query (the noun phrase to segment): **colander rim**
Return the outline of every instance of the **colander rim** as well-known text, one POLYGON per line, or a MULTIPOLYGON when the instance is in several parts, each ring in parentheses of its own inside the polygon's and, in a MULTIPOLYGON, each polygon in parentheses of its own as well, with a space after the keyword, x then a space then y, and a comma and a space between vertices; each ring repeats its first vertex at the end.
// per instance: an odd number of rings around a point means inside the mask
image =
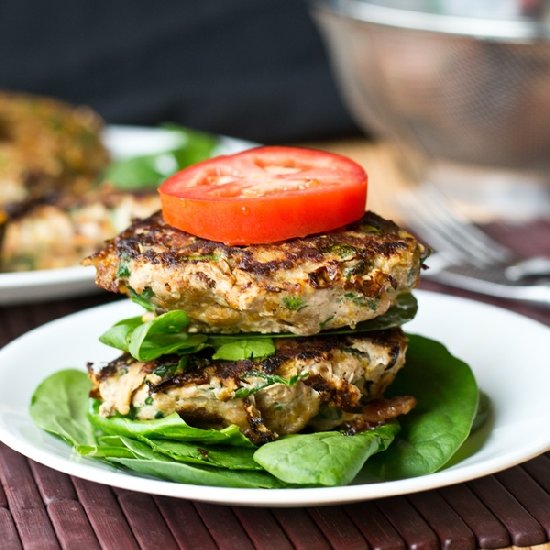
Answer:
POLYGON ((533 42, 546 41, 550 39, 550 23, 531 19, 504 19, 461 16, 400 9, 374 4, 361 0, 310 0, 311 5, 316 9, 328 11, 339 16, 349 18, 355 21, 402 29, 432 33, 471 36, 479 39, 512 42, 533 42))

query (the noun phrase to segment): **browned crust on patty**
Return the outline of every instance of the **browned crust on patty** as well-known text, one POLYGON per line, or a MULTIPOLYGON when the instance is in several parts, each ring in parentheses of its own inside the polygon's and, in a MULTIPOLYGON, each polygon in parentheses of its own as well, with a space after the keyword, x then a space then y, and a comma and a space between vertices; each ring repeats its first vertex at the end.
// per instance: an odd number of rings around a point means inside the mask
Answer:
POLYGON ((133 218, 150 216, 160 205, 158 195, 153 191, 134 193, 122 191, 104 185, 83 195, 64 194, 29 204, 19 212, 12 213, 11 218, 3 225, 0 237, 0 271, 25 271, 35 269, 50 269, 78 265, 82 258, 101 248, 105 241, 130 225, 133 218))
POLYGON ((405 334, 398 328, 384 331, 345 336, 275 339, 276 350, 273 355, 257 360, 225 361, 211 359, 212 351, 190 355, 185 366, 180 368, 178 356, 166 356, 142 364, 126 354, 98 370, 89 365, 89 372, 93 385, 93 395, 103 401, 99 412, 105 415, 132 413, 136 418, 145 419, 176 412, 191 424, 200 427, 222 427, 234 423, 257 444, 285 434, 300 431, 308 426, 324 430, 342 425, 348 430, 364 429, 409 410, 415 404, 410 401, 397 403, 379 402, 385 389, 393 380, 398 370, 404 365, 407 342, 405 334))
POLYGON ((60 192, 84 193, 93 186, 96 179, 109 162, 109 154, 101 140, 102 118, 90 108, 70 105, 60 100, 27 94, 0 91, 0 155, 2 159, 0 166, 0 178, 3 184, 0 190, 0 207, 9 209, 23 201, 47 198, 60 192))
POLYGON ((245 331, 275 332, 288 331, 303 335, 314 334, 322 329, 337 328, 381 315, 394 303, 398 294, 411 289, 417 284, 422 248, 414 237, 391 222, 368 211, 361 220, 342 229, 278 243, 246 246, 231 246, 202 239, 167 225, 159 212, 145 220, 138 221, 116 238, 108 242, 105 248, 83 262, 97 268, 96 283, 107 290, 129 295, 133 293, 147 296, 154 307, 161 310, 184 309, 192 321, 192 327, 202 331, 226 332, 245 331))

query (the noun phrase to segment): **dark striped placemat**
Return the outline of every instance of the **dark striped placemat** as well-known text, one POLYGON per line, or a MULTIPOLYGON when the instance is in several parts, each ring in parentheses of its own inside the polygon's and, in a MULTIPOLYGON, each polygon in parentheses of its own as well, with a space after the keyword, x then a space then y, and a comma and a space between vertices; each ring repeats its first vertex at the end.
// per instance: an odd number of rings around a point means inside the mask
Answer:
POLYGON ((500 473, 462 484, 422 493, 374 500, 352 505, 303 508, 261 508, 220 506, 167 497, 154 496, 127 491, 65 475, 30 460, 0 444, 0 547, 4 550, 23 548, 41 550, 63 548, 94 549, 158 548, 165 550, 178 548, 203 550, 210 549, 337 549, 346 550, 372 548, 383 549, 412 548, 418 549, 455 548, 460 549, 522 547, 545 544, 550 540, 550 453, 500 473))

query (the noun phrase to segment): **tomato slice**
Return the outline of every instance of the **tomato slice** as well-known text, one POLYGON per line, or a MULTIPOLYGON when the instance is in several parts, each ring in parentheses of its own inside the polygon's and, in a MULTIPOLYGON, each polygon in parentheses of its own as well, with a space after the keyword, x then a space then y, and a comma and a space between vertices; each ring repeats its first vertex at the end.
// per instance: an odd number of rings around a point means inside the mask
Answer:
POLYGON ((186 168, 167 179, 159 188, 164 219, 170 225, 203 238, 234 245, 256 244, 274 242, 335 229, 360 218, 364 214, 367 191, 367 176, 362 167, 344 156, 310 149, 280 146, 265 146, 232 155, 219 156, 186 168))

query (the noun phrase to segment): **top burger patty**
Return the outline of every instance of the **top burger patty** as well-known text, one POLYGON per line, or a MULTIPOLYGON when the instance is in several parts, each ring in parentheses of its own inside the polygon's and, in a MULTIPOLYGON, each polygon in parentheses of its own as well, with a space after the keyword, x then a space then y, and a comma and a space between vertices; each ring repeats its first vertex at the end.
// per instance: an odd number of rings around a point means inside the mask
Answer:
POLYGON ((0 180, 0 208, 10 211, 22 202, 44 199, 64 191, 82 195, 92 187, 100 173, 105 169, 109 161, 109 154, 101 140, 102 121, 98 114, 86 107, 75 107, 59 100, 37 96, 0 91, 0 180))
POLYGON ((47 200, 31 202, 6 221, 0 232, 0 271, 25 271, 33 269, 49 269, 77 265, 83 256, 93 253, 101 247, 105 241, 130 225, 133 218, 148 216, 159 207, 158 195, 152 192, 130 193, 104 185, 88 192, 84 195, 75 195, 68 193, 47 200))
POLYGON ((245 246, 230 246, 202 239, 167 225, 159 213, 138 221, 107 244, 105 248, 84 260, 84 264, 93 264, 97 270, 96 284, 110 291, 126 294, 161 310, 183 309, 189 317, 191 330, 218 332, 290 332, 300 335, 316 334, 321 330, 349 326, 354 327, 358 322, 379 316, 394 304, 398 295, 411 289, 417 283, 423 248, 412 235, 371 212, 367 212, 361 220, 338 230, 277 243, 245 246))

